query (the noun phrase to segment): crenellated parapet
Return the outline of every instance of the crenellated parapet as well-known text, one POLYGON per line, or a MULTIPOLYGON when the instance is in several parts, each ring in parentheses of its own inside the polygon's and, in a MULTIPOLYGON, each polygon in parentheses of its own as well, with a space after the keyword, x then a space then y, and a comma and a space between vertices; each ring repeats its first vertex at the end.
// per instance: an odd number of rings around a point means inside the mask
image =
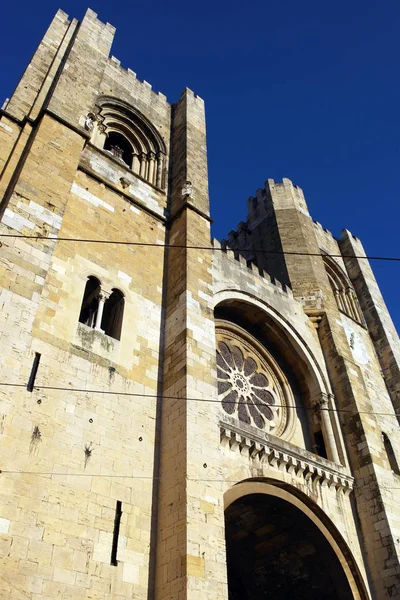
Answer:
POLYGON ((275 292, 281 293, 292 299, 293 295, 291 288, 272 276, 266 271, 260 268, 254 260, 248 260, 238 251, 236 251, 226 243, 226 240, 219 241, 214 238, 212 242, 214 250, 214 261, 219 264, 221 272, 229 273, 231 278, 237 281, 243 278, 249 282, 252 286, 266 286, 270 290, 272 285, 275 292))
POLYGON ((145 80, 141 80, 137 78, 137 73, 132 70, 128 67, 128 68, 123 67, 120 60, 113 56, 108 59, 107 69, 113 72, 113 76, 123 85, 127 88, 129 88, 133 91, 137 91, 141 90, 143 95, 148 96, 150 102, 158 104, 162 109, 168 102, 167 97, 159 91, 155 91, 150 83, 145 80))

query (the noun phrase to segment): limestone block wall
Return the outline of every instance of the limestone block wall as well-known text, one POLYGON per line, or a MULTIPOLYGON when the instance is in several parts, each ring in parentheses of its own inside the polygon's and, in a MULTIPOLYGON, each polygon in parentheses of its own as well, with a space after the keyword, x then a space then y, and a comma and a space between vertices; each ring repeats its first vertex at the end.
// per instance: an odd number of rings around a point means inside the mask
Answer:
POLYGON ((289 485, 313 503, 337 526, 363 575, 368 574, 372 598, 395 597, 399 592, 399 559, 400 519, 397 497, 400 476, 393 471, 382 434, 386 434, 400 463, 398 423, 393 406, 397 406, 396 338, 371 271, 356 258, 362 247, 347 235, 339 244, 329 233, 311 221, 302 191, 286 178, 280 185, 271 180, 249 200, 249 218, 228 236, 235 255, 214 243, 214 252, 192 248, 210 245, 210 226, 204 102, 187 89, 174 107, 109 54, 115 29, 89 10, 80 24, 59 10, 0 120, 0 232, 16 237, 3 238, 0 259, 0 330, 2 357, 0 368, 0 546, 4 598, 136 598, 222 600, 227 598, 224 516, 224 502, 235 484, 256 476, 289 485), (217 394, 215 318, 221 306, 233 315, 236 309, 277 359, 297 384, 294 402, 307 405, 295 415, 290 435, 279 439, 238 424, 223 412, 217 394), (132 106, 154 130, 165 148, 165 186, 150 183, 102 148, 87 117, 103 95, 132 106), (125 296, 121 339, 117 340, 78 322, 87 277, 96 276, 105 292, 116 288, 125 296), (334 259, 353 281, 368 327, 338 311, 322 258, 287 254, 293 252, 355 255, 350 259, 334 259), (330 461, 314 454, 305 430, 322 420, 330 461), (34 386, 27 388, 35 359, 38 367, 34 386), (120 509, 122 513, 117 546, 116 523, 120 509), (279 253, 257 253, 257 248, 279 253))
MULTIPOLYGON (((2 282, 2 367, 0 379, 23 387, 1 389, 2 436, 0 440, 2 467, 0 516, 2 520, 7 594, 25 592, 49 599, 65 593, 77 598, 90 593, 104 594, 111 588, 114 597, 146 597, 152 503, 156 397, 160 378, 159 368, 163 251, 161 247, 145 252, 143 247, 98 245, 53 241, 48 236, 72 238, 120 239, 122 231, 126 239, 164 245, 164 227, 161 222, 133 205, 129 200, 76 169, 76 161, 69 162, 66 157, 74 154, 74 145, 68 146, 68 130, 61 136, 64 141, 60 180, 48 176, 43 156, 47 154, 45 136, 52 130, 51 140, 56 143, 59 124, 50 119, 43 122, 43 137, 39 135, 3 218, 1 230, 15 235, 31 232, 47 236, 45 241, 8 239, 1 250, 4 268, 2 282), (108 290, 117 286, 125 295, 125 307, 121 341, 85 329, 78 321, 86 278, 94 274, 108 290), (123 502, 117 566, 110 566, 116 500, 123 502), (36 383, 39 388, 30 393, 24 389, 29 377, 35 352, 41 356, 36 383), (37 161, 41 161, 42 180, 37 170, 37 161), (43 389, 44 385, 62 390, 43 389)), ((54 169, 56 162, 53 156, 48 167, 54 169)))
MULTIPOLYGON (((156 431, 156 402, 160 380, 160 341, 165 230, 166 194, 129 174, 115 160, 85 146, 89 136, 80 120, 82 106, 95 100, 100 91, 101 67, 109 64, 107 50, 114 28, 101 24, 90 10, 79 27, 59 12, 9 105, 9 113, 1 117, 0 142, 4 167, 1 174, 2 208, 1 234, 39 236, 43 239, 6 238, 1 249, 1 326, 2 360, 0 381, 15 385, 0 387, 0 453, 1 457, 0 514, 4 598, 54 598, 58 596, 98 598, 111 594, 113 598, 147 597, 153 509, 154 446, 156 431), (121 339, 116 340, 78 323, 86 279, 94 274, 108 292, 115 287, 123 293, 125 300, 121 339), (61 241, 57 238, 136 241, 156 247, 89 244, 61 241), (117 500, 121 504, 122 514, 115 567, 111 564, 117 500), (33 392, 26 391, 34 359, 41 355, 33 392), (121 185, 120 178, 129 175, 129 190, 121 185), (24 126, 18 119, 30 115, 24 126)), ((169 144, 169 107, 162 96, 160 104, 148 102, 147 114, 166 130, 165 143, 169 144)), ((116 90, 131 102, 137 102, 133 94, 116 90)))

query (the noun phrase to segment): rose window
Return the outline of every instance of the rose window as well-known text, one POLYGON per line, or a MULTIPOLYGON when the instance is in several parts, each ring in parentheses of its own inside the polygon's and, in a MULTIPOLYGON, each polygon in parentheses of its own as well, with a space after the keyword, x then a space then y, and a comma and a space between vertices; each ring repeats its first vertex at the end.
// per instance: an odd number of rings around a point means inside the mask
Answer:
POLYGON ((281 432, 283 424, 283 417, 285 413, 285 402, 276 378, 263 357, 254 349, 242 340, 232 339, 232 333, 228 336, 221 336, 217 344, 217 370, 218 392, 224 411, 230 415, 236 415, 241 422, 255 425, 259 428, 272 432, 276 435, 281 432))

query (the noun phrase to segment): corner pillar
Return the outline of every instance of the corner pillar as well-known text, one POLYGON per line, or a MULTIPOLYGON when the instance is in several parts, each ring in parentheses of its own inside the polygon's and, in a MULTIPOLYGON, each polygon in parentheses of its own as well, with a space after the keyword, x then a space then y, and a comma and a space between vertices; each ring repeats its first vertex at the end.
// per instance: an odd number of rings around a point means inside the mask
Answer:
POLYGON ((173 112, 172 148, 171 214, 166 276, 164 370, 161 428, 160 471, 155 600, 227 600, 227 581, 225 551, 224 514, 220 452, 219 407, 215 382, 216 362, 216 349, 212 297, 212 256, 210 251, 190 247, 210 246, 210 229, 204 103, 189 90, 185 90, 173 112))

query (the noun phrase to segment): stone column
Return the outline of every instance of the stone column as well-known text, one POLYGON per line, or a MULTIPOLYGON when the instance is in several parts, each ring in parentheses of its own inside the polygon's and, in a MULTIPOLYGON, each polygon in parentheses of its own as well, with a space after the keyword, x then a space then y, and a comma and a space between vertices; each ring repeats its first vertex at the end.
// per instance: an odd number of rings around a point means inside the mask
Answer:
POLYGON ((342 297, 339 290, 335 289, 334 293, 338 308, 341 310, 344 310, 342 297))
POLYGON ((349 287, 349 297, 353 312, 355 316, 355 319, 361 323, 365 323, 359 307, 357 298, 353 289, 349 287))
POLYGON ((156 183, 157 187, 161 188, 162 186, 162 180, 163 162, 163 158, 161 154, 160 153, 157 157, 157 164, 156 183))
POLYGON ((350 298, 348 292, 350 290, 346 289, 342 289, 344 290, 341 290, 342 295, 344 304, 345 306, 345 311, 350 317, 354 317, 351 305, 350 298))
POLYGON ((152 184, 154 184, 155 166, 155 155, 154 151, 149 153, 148 172, 148 178, 147 176, 148 181, 152 184))
POLYGON ((132 160, 132 171, 135 173, 139 174, 140 172, 140 164, 139 155, 135 153, 133 153, 132 160))
POLYGON ((103 314, 105 302, 109 299, 110 293, 103 290, 101 290, 98 297, 98 309, 96 315, 96 320, 94 329, 103 332, 101 325, 103 314))
POLYGON ((147 157, 145 153, 141 153, 140 158, 140 173, 139 173, 142 178, 146 179, 147 175, 147 157))

